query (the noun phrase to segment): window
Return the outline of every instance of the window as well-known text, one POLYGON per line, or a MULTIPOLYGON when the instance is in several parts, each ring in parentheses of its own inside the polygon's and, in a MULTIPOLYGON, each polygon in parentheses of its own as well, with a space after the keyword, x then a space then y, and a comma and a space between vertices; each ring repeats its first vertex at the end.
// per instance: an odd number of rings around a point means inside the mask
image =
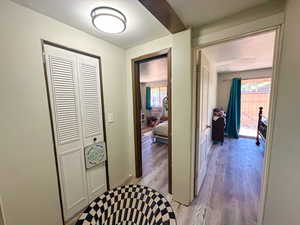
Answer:
POLYGON ((251 136, 256 136, 257 129, 258 117, 259 107, 263 107, 263 115, 267 120, 271 86, 271 78, 260 78, 257 79, 242 80, 241 87, 241 124, 240 135, 251 136))
POLYGON ((154 107, 162 107, 163 103, 163 98, 167 96, 167 87, 154 87, 152 88, 151 89, 151 106, 154 107))

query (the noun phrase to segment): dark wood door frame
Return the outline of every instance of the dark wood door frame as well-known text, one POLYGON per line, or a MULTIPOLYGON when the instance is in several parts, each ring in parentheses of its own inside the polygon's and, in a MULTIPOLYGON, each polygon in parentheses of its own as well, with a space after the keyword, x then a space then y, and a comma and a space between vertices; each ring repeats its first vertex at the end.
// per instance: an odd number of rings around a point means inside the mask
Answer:
POLYGON ((140 82, 140 77, 139 64, 143 62, 162 57, 167 57, 168 67, 167 89, 168 101, 168 162, 168 187, 169 193, 172 193, 172 131, 172 102, 171 87, 172 89, 171 80, 171 47, 160 51, 145 55, 132 59, 132 76, 133 98, 133 108, 134 130, 135 154, 135 162, 136 176, 137 178, 141 177, 143 172, 142 165, 142 151, 141 128, 140 118, 141 114, 141 105, 140 82))

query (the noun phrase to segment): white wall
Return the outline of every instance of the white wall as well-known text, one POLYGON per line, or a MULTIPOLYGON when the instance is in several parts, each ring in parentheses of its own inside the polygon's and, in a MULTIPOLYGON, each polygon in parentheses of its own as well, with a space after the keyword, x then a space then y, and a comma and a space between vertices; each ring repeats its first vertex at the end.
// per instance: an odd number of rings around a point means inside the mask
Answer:
POLYGON ((173 177, 173 195, 174 199, 184 204, 188 204, 192 201, 190 190, 193 185, 192 178, 192 170, 195 170, 192 166, 192 114, 192 62, 191 39, 191 31, 187 30, 173 35, 172 60, 172 152, 172 157, 173 165, 172 169, 173 177))
POLYGON ((280 64, 280 71, 278 89, 278 97, 276 106, 275 123, 269 172, 268 188, 266 198, 265 212, 263 225, 281 225, 285 224, 292 225, 300 225, 300 216, 299 212, 300 206, 300 199, 299 195, 300 185, 300 149, 299 145, 300 129, 300 121, 297 117, 297 113, 300 111, 299 96, 300 73, 299 60, 299 55, 300 47, 299 43, 300 37, 299 23, 300 7, 300 0, 288 0, 286 8, 286 20, 284 32, 284 36, 282 58, 280 64))
POLYGON ((216 41, 228 39, 241 35, 271 27, 283 23, 284 19, 284 9, 285 5, 284 0, 280 0, 278 1, 270 1, 270 2, 257 7, 245 10, 235 15, 224 18, 214 23, 205 25, 193 30, 193 45, 205 45, 208 43, 212 43, 216 41))
POLYGON ((112 186, 120 185, 128 177, 129 169, 128 156, 127 115, 123 113, 126 108, 126 90, 125 55, 125 51, 108 43, 28 9, 17 5, 7 0, 0 0, 0 22, 1 36, 0 47, 1 51, 0 58, 0 98, 1 102, 0 115, 0 122, 1 126, 0 133, 1 150, 0 163, 0 195, 2 196, 8 225, 56 225, 61 224, 58 189, 48 106, 42 60, 41 39, 44 39, 101 56, 104 87, 105 114, 113 111, 115 122, 107 125, 108 154, 110 179, 112 186))
POLYGON ((196 38, 200 36, 204 36, 213 33, 239 26, 240 25, 244 26, 245 24, 249 24, 253 22, 258 21, 274 15, 279 14, 284 11, 285 5, 285 1, 283 0, 273 1, 268 1, 268 2, 249 9, 244 10, 233 15, 223 18, 212 23, 201 26, 193 30, 193 38, 196 38))
POLYGON ((172 123, 173 127, 172 131, 173 161, 173 195, 174 199, 187 205, 191 201, 190 190, 192 184, 191 181, 191 119, 191 95, 192 91, 191 84, 191 31, 188 30, 183 32, 152 41, 142 45, 131 48, 126 51, 127 80, 128 100, 128 137, 130 149, 129 155, 129 159, 131 167, 131 174, 135 176, 134 140, 133 115, 132 79, 131 64, 131 59, 167 48, 172 48, 172 123))
POLYGON ((272 77, 272 69, 270 68, 268 69, 262 69, 245 71, 235 72, 222 73, 218 73, 218 85, 217 106, 219 107, 223 107, 225 111, 226 109, 227 111, 227 106, 228 104, 231 86, 232 80, 234 78, 250 79, 261 78, 272 77))

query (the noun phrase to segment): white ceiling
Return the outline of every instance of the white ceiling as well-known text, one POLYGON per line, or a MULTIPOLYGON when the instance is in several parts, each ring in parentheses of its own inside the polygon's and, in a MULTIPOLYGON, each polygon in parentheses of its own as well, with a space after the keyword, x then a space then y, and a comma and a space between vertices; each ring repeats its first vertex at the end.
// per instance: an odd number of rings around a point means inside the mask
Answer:
MULTIPOLYGON (((137 0, 12 0, 12 1, 41 13, 69 25, 112 43, 123 48, 129 48, 170 34, 168 30, 137 0), (95 29, 92 25, 90 15, 91 10, 100 6, 107 6, 115 8, 119 10, 125 14, 127 18, 127 29, 122 34, 106 34, 95 29)), ((185 24, 186 25, 192 27, 200 26, 223 18, 239 12, 273 0, 190 0, 186 1, 182 0, 167 0, 185 24)))
POLYGON ((162 81, 166 81, 167 79, 167 65, 168 65, 166 56, 163 58, 153 59, 153 60, 145 62, 140 64, 140 82, 144 83, 162 81))
POLYGON ((124 48, 128 48, 148 41, 156 39, 169 34, 168 30, 136 0, 11 0, 17 3, 30 8, 64 23, 79 29, 124 48), (98 32, 92 25, 90 15, 91 10, 100 6, 107 6, 116 8, 125 14, 127 19, 127 28, 125 32, 120 34, 106 34, 98 32))
POLYGON ((203 49, 204 53, 215 63, 218 72, 230 72, 250 70, 257 69, 268 68, 272 67, 273 61, 273 56, 275 41, 275 32, 274 31, 252 36, 215 45, 203 49))
POLYGON ((248 9, 267 2, 271 0, 167 0, 172 7, 185 24, 192 27, 199 26, 216 21, 225 17, 239 12, 243 10, 248 9))

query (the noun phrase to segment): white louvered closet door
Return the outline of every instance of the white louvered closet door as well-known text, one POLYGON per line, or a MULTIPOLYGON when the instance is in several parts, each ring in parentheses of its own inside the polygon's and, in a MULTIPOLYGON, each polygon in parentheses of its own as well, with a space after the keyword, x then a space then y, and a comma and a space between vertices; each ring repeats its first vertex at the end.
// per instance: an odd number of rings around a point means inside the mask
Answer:
POLYGON ((102 117, 101 96, 99 66, 99 61, 95 58, 90 57, 78 54, 78 65, 80 89, 81 108, 82 116, 83 127, 84 147, 94 143, 95 141, 98 142, 104 142, 102 117))
MULTIPOLYGON (((100 76, 99 65, 99 61, 98 59, 78 54, 78 61, 79 81, 82 118, 83 130, 83 141, 85 147, 96 142, 104 142, 103 127, 102 109, 101 96, 100 76)), ((95 198, 103 193, 107 190, 105 164, 101 165, 98 165, 94 167, 87 170, 88 196, 90 201, 94 200, 95 198)))
POLYGON ((73 216, 85 207, 88 203, 88 196, 86 172, 85 168, 83 138, 82 131, 80 99, 78 76, 78 57, 72 52, 47 45, 45 45, 46 60, 48 87, 49 91, 55 139, 56 150, 57 152, 59 172, 63 202, 64 216, 66 220, 73 216))

